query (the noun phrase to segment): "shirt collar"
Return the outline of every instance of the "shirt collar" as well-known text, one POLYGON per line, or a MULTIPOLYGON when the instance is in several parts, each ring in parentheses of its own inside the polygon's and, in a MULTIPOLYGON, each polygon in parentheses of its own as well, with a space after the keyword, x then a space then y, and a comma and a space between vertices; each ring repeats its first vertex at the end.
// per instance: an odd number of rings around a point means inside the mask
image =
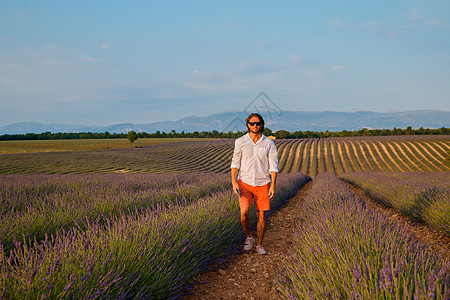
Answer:
POLYGON ((249 140, 256 145, 257 144, 263 141, 266 137, 263 133, 261 137, 255 144, 251 138, 250 137, 248 132, 247 134, 246 134, 249 140))

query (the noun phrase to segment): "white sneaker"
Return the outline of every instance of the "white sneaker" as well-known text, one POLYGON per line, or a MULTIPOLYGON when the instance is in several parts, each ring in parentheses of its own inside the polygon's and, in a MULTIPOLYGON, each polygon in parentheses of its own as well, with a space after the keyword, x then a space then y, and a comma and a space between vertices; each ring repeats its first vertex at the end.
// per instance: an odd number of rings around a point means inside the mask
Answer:
POLYGON ((256 252, 261 255, 266 255, 267 253, 265 249, 264 250, 263 246, 259 245, 257 246, 256 247, 256 252))
POLYGON ((252 249, 253 247, 254 239, 253 237, 249 238, 247 236, 246 242, 245 240, 244 250, 246 250, 247 251, 252 249))

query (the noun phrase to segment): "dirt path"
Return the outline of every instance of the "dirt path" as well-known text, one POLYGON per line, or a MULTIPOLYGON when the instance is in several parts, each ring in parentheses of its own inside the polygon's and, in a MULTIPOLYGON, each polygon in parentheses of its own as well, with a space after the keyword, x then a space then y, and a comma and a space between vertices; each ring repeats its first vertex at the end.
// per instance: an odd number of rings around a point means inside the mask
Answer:
POLYGON ((300 165, 298 169, 297 166, 298 162, 299 164, 300 156, 300 152, 302 149, 303 145, 305 142, 306 141, 302 140, 298 143, 295 156, 295 159, 292 165, 291 170, 294 171, 299 171, 300 167, 300 165))
POLYGON ((429 156, 437 163, 439 167, 442 167, 442 161, 440 161, 445 159, 445 157, 441 155, 438 151, 431 146, 431 143, 423 142, 418 141, 418 145, 420 145, 429 156))
POLYGON ((195 293, 187 296, 183 299, 281 299, 278 294, 275 287, 276 285, 275 277, 277 276, 278 268, 291 240, 292 230, 296 218, 299 214, 303 200, 310 188, 312 182, 310 181, 303 187, 299 191, 286 205, 270 216, 270 220, 266 223, 267 229, 263 244, 268 253, 267 255, 259 255, 253 250, 248 252, 244 252, 236 257, 232 258, 230 263, 223 269, 217 269, 201 274, 196 278, 195 293))
POLYGON ((336 141, 336 145, 337 145, 338 152, 340 159, 342 168, 344 173, 349 172, 351 172, 350 171, 345 163, 346 161, 343 156, 343 151, 341 147, 340 141, 336 141))
MULTIPOLYGON (((374 172, 374 168, 371 163, 371 160, 369 160, 366 154, 362 145, 359 141, 355 141, 355 145, 356 144, 358 145, 354 148, 358 147, 364 159, 367 164, 368 169, 369 168, 370 169, 365 172, 374 172)), ((361 164, 362 166, 362 163, 361 164)))
MULTIPOLYGON (((364 141, 361 141, 365 146, 368 152, 371 157, 373 162, 375 163, 378 168, 378 171, 382 171, 383 169, 380 164, 379 162, 368 143, 364 141)), ((368 162, 371 160, 367 160, 368 162)), ((363 151, 362 149, 361 151, 363 151)))
MULTIPOLYGON (((443 142, 437 141, 432 143, 438 148, 445 153, 447 153, 448 149, 449 150, 448 146, 444 144, 446 147, 446 149, 444 149, 442 144, 441 143, 443 142)), ((443 159, 445 159, 445 156, 441 155, 439 156, 443 159)))
MULTIPOLYGON (((400 143, 395 142, 391 142, 400 152, 406 160, 408 160, 416 169, 420 171, 422 170, 414 161, 414 160, 409 157, 402 148, 402 145, 401 147, 400 143)), ((413 171, 415 171, 410 168, 409 169, 413 171)))
POLYGON ((438 166, 430 159, 426 157, 424 153, 429 154, 427 155, 431 156, 431 154, 419 144, 420 145, 416 145, 411 142, 408 141, 408 143, 417 153, 421 155, 423 159, 432 165, 439 170, 444 171, 443 169, 438 166), (418 149, 419 146, 421 150, 418 149))
POLYGON ((405 167, 407 168, 403 168, 401 169, 407 172, 413 172, 414 170, 410 168, 410 166, 406 163, 408 160, 408 158, 402 159, 399 154, 397 150, 395 148, 391 143, 392 142, 386 142, 387 147, 392 150, 393 156, 394 156, 398 158, 399 166, 400 164, 405 167), (409 170, 406 170, 407 169, 409 170))
POLYGON ((351 152, 349 150, 348 143, 347 141, 343 141, 343 147, 349 162, 352 170, 353 172, 357 172, 358 170, 358 169, 355 164, 355 163, 358 164, 357 160, 356 163, 351 157, 351 152))
POLYGON ((349 150, 349 154, 352 153, 354 154, 357 166, 358 164, 359 166, 361 171, 364 172, 369 172, 364 166, 362 161, 361 160, 360 156, 357 151, 356 147, 352 141, 348 141, 349 145, 350 143, 351 152, 349 150))
POLYGON ((377 141, 378 145, 380 146, 387 157, 392 164, 397 168, 397 172, 405 172, 394 159, 391 155, 387 148, 385 144, 379 141, 377 141))
MULTIPOLYGON (((410 157, 412 156, 416 162, 420 163, 423 167, 418 168, 422 171, 428 171, 433 172, 433 170, 423 162, 423 159, 418 158, 415 153, 411 150, 409 145, 404 142, 398 142, 403 146, 404 146, 406 150, 407 150, 410 155, 408 156, 410 157)), ((413 161, 412 159, 411 161, 413 161)))
POLYGON ((307 167, 305 170, 305 165, 308 166, 309 164, 310 163, 306 160, 307 154, 306 156, 308 148, 306 147, 310 147, 311 141, 313 140, 309 139, 305 142, 305 144, 303 150, 301 164, 299 168, 299 171, 302 172, 307 173, 307 167))
POLYGON ((289 173, 292 167, 292 158, 294 154, 293 154, 296 149, 299 142, 296 141, 290 146, 289 153, 286 158, 285 163, 281 171, 280 170, 280 174, 281 172, 285 173, 289 173), (288 163, 291 162, 291 163, 289 166, 288 163))
POLYGON ((340 159, 340 153, 339 153, 337 145, 335 145, 336 141, 331 140, 330 143, 331 153, 331 157, 336 175, 340 174, 341 173, 340 170, 343 174, 345 172, 344 169, 342 161, 340 159))
MULTIPOLYGON (((235 257, 229 259, 229 264, 222 269, 218 268, 198 275, 192 294, 183 298, 191 300, 210 299, 282 299, 276 290, 276 278, 279 267, 292 239, 292 232, 297 217, 301 210, 303 201, 311 187, 312 181, 306 184, 288 203, 278 211, 270 216, 270 221, 267 222, 267 229, 264 241, 264 245, 269 254, 264 256, 256 254, 254 250, 243 252, 235 257)), ((387 208, 373 200, 360 189, 348 183, 349 188, 356 194, 360 196, 367 202, 369 207, 389 216, 396 221, 404 224, 413 235, 430 250, 441 256, 444 261, 450 261, 450 238, 441 236, 426 225, 415 222, 391 209, 387 208)))

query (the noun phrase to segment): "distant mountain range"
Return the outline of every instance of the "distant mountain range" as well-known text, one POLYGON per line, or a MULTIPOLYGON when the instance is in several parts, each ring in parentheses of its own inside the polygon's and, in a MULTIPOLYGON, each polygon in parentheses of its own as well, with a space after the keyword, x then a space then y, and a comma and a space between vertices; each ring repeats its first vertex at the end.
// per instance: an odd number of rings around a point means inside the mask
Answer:
MULTIPOLYGON (((262 113, 267 127, 274 131, 280 130, 295 131, 324 131, 359 130, 363 128, 374 129, 380 129, 405 128, 409 126, 413 128, 431 128, 450 127, 450 112, 438 110, 413 110, 408 111, 385 113, 365 111, 344 112, 328 111, 315 112, 287 111, 268 113, 262 113)), ((223 132, 245 130, 245 119, 249 114, 245 112, 224 112, 203 117, 191 116, 175 121, 168 121, 139 124, 126 123, 103 126, 93 126, 58 124, 49 124, 34 122, 25 122, 15 123, 0 127, 0 135, 7 134, 18 134, 50 132, 97 132, 124 133, 131 131, 153 133, 157 131, 163 132, 170 132, 174 130, 178 132, 210 131, 215 130, 223 132)))

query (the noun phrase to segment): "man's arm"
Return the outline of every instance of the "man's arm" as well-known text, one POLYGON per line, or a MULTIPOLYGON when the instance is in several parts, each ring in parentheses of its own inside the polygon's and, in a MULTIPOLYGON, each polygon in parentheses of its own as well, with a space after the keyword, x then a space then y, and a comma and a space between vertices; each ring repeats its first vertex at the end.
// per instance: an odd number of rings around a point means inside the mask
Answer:
POLYGON ((231 168, 231 179, 233 188, 233 192, 237 195, 239 195, 238 191, 237 193, 238 187, 237 179, 238 173, 238 169, 236 168, 231 168))
POLYGON ((276 180, 277 176, 277 172, 270 172, 271 178, 271 183, 269 189, 269 199, 271 199, 273 198, 275 194, 276 180))
POLYGON ((275 144, 272 142, 270 147, 268 160, 269 162, 269 170, 271 178, 271 184, 269 190, 269 199, 273 198, 275 194, 276 181, 278 170, 278 159, 277 150, 275 144))
POLYGON ((238 186, 237 179, 239 171, 241 164, 242 151, 237 139, 235 142, 235 145, 232 159, 231 168, 231 179, 233 188, 233 192, 237 195, 239 195, 238 190, 238 186))

